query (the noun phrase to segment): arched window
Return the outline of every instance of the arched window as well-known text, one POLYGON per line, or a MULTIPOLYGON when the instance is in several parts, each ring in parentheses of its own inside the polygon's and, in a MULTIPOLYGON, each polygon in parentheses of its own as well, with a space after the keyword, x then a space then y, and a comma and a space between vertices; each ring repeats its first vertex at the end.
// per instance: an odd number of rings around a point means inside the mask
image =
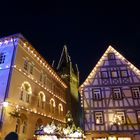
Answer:
POLYGON ((38 119, 37 120, 35 125, 35 129, 36 129, 42 125, 43 125, 43 122, 41 118, 40 118, 38 119))
POLYGON ((44 108, 46 99, 45 96, 44 92, 40 91, 38 95, 38 107, 41 107, 43 109, 44 108))
POLYGON ((20 118, 21 118, 22 123, 21 128, 21 132, 24 134, 26 134, 27 126, 27 118, 25 114, 21 114, 20 118))
POLYGON ((59 115, 63 115, 63 108, 62 104, 59 104, 58 107, 58 113, 59 115))
POLYGON ((20 95, 20 100, 21 100, 25 101, 29 103, 30 101, 30 96, 32 93, 31 84, 30 86, 29 82, 26 81, 22 83, 20 95))
POLYGON ((55 113, 55 105, 56 107, 54 99, 52 98, 51 97, 50 104, 50 111, 51 113, 55 113))

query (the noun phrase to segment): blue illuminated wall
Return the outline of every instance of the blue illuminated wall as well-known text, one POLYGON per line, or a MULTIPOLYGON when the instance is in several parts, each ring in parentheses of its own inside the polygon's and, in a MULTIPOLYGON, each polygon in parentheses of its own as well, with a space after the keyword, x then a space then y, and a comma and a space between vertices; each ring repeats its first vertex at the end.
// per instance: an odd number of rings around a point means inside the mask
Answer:
POLYGON ((14 52, 17 52, 15 51, 16 49, 16 43, 18 42, 14 42, 13 39, 9 39, 7 40, 4 39, 0 40, 0 102, 3 102, 5 99, 6 95, 8 92, 9 86, 10 76, 12 72, 12 64, 14 60, 14 52), (1 61, 2 57, 3 59, 2 54, 6 55, 5 56, 5 58, 3 62, 1 61))

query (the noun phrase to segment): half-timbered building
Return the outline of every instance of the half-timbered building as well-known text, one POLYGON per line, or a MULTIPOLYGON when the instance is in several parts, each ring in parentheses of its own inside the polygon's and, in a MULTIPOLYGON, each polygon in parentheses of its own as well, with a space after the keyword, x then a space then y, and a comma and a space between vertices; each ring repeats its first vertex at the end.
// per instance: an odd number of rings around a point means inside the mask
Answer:
POLYGON ((81 106, 83 107, 84 117, 84 129, 86 136, 86 138, 89 140, 140 140, 140 70, 138 69, 112 47, 110 45, 108 48, 91 72, 83 84, 80 86, 79 90, 81 94, 81 106))

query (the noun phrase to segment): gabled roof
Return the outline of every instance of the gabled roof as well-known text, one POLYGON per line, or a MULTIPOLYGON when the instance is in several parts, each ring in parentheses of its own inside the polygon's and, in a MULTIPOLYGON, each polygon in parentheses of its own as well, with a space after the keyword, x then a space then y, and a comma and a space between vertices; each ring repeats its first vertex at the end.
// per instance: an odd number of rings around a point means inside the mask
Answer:
POLYGON ((105 59, 105 58, 108 54, 108 53, 112 52, 120 59, 124 61, 125 61, 125 62, 130 68, 131 69, 138 75, 140 75, 140 70, 137 68, 125 58, 111 46, 109 46, 103 55, 97 63, 96 65, 86 79, 80 87, 79 90, 81 94, 82 92, 82 91, 84 88, 85 87, 88 85, 89 85, 90 82, 94 77, 96 73, 99 66, 101 66, 101 65, 105 59))
POLYGON ((63 65, 68 64, 66 63, 71 62, 71 60, 67 50, 67 46, 65 45, 64 45, 61 55, 57 68, 58 71, 61 67, 63 65))

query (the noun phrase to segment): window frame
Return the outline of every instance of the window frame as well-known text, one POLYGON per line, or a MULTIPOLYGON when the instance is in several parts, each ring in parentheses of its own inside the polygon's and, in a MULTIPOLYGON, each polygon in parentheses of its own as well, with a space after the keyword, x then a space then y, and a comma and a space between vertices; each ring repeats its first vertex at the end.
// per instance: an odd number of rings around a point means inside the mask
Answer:
POLYGON ((106 79, 110 77, 109 76, 108 71, 101 71, 100 74, 101 72, 101 77, 102 79, 106 79), (104 76, 104 74, 105 74, 105 75, 104 76))
POLYGON ((126 124, 126 119, 125 112, 123 111, 117 111, 116 114, 117 116, 121 116, 122 117, 123 115, 124 119, 124 123, 122 120, 121 118, 121 122, 122 121, 121 125, 124 124, 126 124), (122 115, 117 115, 120 113, 124 114, 122 115))
POLYGON ((104 118, 103 111, 95 111, 94 114, 94 118, 96 126, 97 125, 103 125, 104 123, 104 118), (97 123, 97 115, 96 117, 97 113, 99 116, 98 115, 99 121, 99 123, 97 123), (102 122, 100 122, 100 115, 101 117, 102 122), (102 114, 99 114, 100 113, 102 114))
POLYGON ((111 78, 119 78, 119 74, 117 70, 112 70, 111 72, 110 70, 111 78), (117 75, 118 76, 113 76, 112 74, 114 71, 117 75))
POLYGON ((102 100, 102 92, 100 88, 92 88, 92 96, 93 100, 102 100))
POLYGON ((140 99, 140 87, 136 87, 131 87, 131 91, 133 99, 140 99), (139 93, 135 93, 134 90, 134 88, 136 89, 137 88, 139 91, 139 93))
POLYGON ((128 76, 128 70, 122 70, 121 69, 120 74, 122 78, 127 78, 128 76), (122 72, 126 72, 126 76, 123 76, 122 72))
POLYGON ((114 100, 122 100, 123 98, 122 92, 123 93, 121 89, 122 88, 116 87, 118 88, 112 88, 112 95, 114 100), (113 92, 118 90, 119 92, 120 93, 116 92, 118 93, 113 92))

